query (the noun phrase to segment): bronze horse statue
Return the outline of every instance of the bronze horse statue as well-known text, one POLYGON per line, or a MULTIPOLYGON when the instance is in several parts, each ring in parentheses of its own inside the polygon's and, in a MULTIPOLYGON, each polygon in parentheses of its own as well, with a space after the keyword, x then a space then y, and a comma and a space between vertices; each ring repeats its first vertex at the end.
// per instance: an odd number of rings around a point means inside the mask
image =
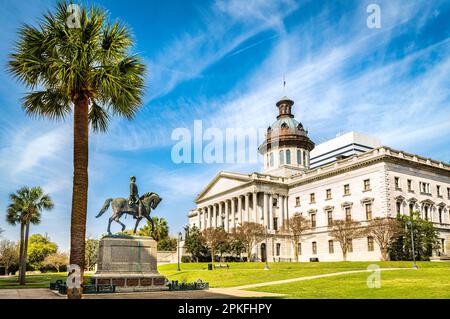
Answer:
POLYGON ((134 205, 134 207, 130 207, 127 199, 123 198, 110 198, 106 200, 102 208, 95 218, 98 218, 104 214, 108 209, 111 203, 112 208, 113 212, 109 220, 107 231, 109 235, 112 235, 110 229, 112 221, 119 223, 122 227, 122 231, 124 231, 126 227, 119 219, 124 215, 130 215, 137 219, 133 233, 135 234, 139 224, 142 218, 144 217, 152 224, 152 233, 154 229, 154 224, 152 218, 150 217, 151 211, 155 209, 161 201, 163 199, 157 194, 152 192, 148 192, 143 195, 139 198, 139 204, 134 205), (141 217, 137 217, 138 215, 138 209, 141 209, 141 217))

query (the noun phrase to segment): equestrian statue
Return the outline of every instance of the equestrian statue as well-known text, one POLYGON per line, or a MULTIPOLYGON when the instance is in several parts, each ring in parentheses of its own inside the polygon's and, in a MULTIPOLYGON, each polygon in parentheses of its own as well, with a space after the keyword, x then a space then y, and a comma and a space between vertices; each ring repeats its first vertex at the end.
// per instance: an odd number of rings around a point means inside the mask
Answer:
POLYGON ((163 199, 159 195, 153 192, 148 192, 139 197, 136 183, 136 179, 133 175, 130 179, 130 195, 128 199, 122 198, 110 198, 106 200, 102 208, 95 218, 98 218, 104 214, 108 209, 111 204, 113 213, 109 219, 107 231, 109 235, 112 235, 110 229, 112 221, 119 223, 122 227, 122 231, 124 231, 126 227, 119 219, 124 215, 130 215, 137 220, 133 231, 134 235, 142 218, 145 218, 152 224, 152 233, 154 229, 154 224, 152 218, 150 217, 151 211, 155 209, 161 201, 163 199))

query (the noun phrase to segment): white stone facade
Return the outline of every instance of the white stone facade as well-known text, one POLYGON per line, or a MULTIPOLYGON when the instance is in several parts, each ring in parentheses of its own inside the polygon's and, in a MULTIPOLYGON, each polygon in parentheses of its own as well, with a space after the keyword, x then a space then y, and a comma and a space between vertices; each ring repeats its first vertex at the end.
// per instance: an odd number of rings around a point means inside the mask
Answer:
MULTIPOLYGON (((281 148, 273 148, 262 152, 265 159, 262 173, 245 174, 228 172, 220 172, 196 198, 197 207, 188 213, 189 224, 203 230, 209 227, 223 226, 227 232, 244 222, 257 222, 267 227, 267 255, 269 261, 294 260, 294 249, 291 240, 283 235, 280 230, 284 222, 297 212, 315 221, 314 227, 301 243, 300 261, 308 261, 312 258, 317 258, 321 261, 338 261, 343 259, 339 242, 331 242, 328 225, 329 220, 344 219, 348 213, 352 218, 365 224, 370 218, 381 217, 395 217, 398 213, 409 214, 410 209, 421 212, 423 218, 428 218, 438 230, 442 245, 439 254, 450 254, 450 165, 419 156, 396 150, 383 146, 371 150, 353 155, 313 169, 309 169, 309 152, 301 148, 290 147, 291 163, 273 158, 273 165, 269 164, 271 151, 276 158, 281 148), (297 161, 297 150, 307 153, 306 161, 297 161)), ((352 243, 353 251, 348 253, 347 260, 380 260, 381 254, 376 243, 369 238, 360 238, 352 243)), ((256 260, 263 259, 265 240, 255 247, 252 253, 256 260)), ((277 122, 284 121, 282 116, 277 122)))

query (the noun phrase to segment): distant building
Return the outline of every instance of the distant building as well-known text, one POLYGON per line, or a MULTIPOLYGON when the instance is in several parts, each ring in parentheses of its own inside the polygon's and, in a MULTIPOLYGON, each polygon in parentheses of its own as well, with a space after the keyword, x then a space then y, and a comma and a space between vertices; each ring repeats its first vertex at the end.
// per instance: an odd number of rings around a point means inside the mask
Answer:
MULTIPOLYGON (((450 250, 450 165, 439 161, 382 146, 377 139, 353 132, 341 136, 317 146, 309 139, 307 130, 292 115, 293 101, 284 96, 277 104, 279 112, 276 120, 267 130, 266 139, 259 149, 264 161, 262 173, 245 174, 220 171, 196 198, 197 207, 188 212, 189 225, 203 229, 222 226, 228 231, 247 221, 260 223, 267 228, 268 235, 267 248, 265 241, 260 242, 252 253, 253 259, 263 261, 294 260, 294 248, 292 242, 280 231, 286 221, 297 212, 311 220, 311 230, 306 238, 299 244, 300 260, 305 262, 315 257, 322 261, 342 261, 341 247, 329 236, 329 226, 333 220, 349 218, 359 221, 365 226, 374 217, 394 217, 398 214, 408 214, 412 211, 420 211, 422 218, 432 221, 438 231, 442 247, 434 255, 447 254, 450 250)), ((354 240, 347 260, 380 260, 381 254, 372 237, 354 240)))
POLYGON ((311 151, 310 166, 311 168, 315 168, 321 166, 331 163, 337 160, 343 159, 351 156, 363 153, 381 146, 380 140, 357 132, 351 132, 347 133, 325 142, 318 145, 311 151))

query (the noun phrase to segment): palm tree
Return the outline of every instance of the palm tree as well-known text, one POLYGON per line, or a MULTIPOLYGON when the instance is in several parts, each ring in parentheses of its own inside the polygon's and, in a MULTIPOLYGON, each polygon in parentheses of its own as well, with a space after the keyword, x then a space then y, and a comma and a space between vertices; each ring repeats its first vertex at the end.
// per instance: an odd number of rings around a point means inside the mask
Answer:
POLYGON ((22 187, 15 193, 10 194, 10 203, 7 208, 7 222, 12 225, 20 224, 21 228, 20 235, 19 260, 19 281, 20 285, 25 285, 25 277, 27 261, 28 241, 30 226, 30 224, 39 224, 41 220, 41 211, 53 209, 54 205, 49 195, 45 194, 44 193, 41 187, 34 187, 30 188, 26 187, 22 187))
MULTIPOLYGON (((54 13, 46 13, 37 26, 25 25, 21 27, 14 51, 10 56, 9 71, 32 91, 26 94, 23 100, 23 107, 28 115, 55 119, 65 119, 73 110, 74 116, 74 164, 71 224, 70 264, 80 266, 82 283, 84 265, 88 180, 88 146, 89 124, 94 131, 107 131, 111 113, 132 119, 142 103, 144 88, 145 67, 137 56, 129 54, 133 44, 130 31, 118 21, 112 22, 108 21, 106 11, 93 6, 88 9, 82 7, 77 14, 68 3, 59 3, 54 13)), ((68 290, 68 298, 81 298, 81 288, 68 290)))

